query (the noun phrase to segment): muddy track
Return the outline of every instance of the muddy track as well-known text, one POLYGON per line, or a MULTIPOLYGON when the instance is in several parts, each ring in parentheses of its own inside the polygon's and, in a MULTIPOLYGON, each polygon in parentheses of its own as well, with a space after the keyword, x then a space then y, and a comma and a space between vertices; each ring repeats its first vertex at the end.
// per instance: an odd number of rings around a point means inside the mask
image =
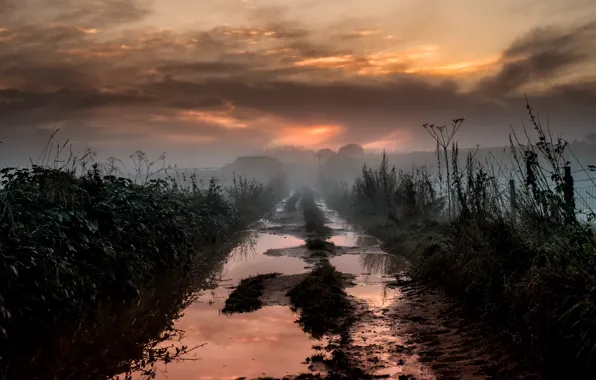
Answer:
MULTIPOLYGON (((323 218, 324 229, 306 226, 301 200, 294 196, 279 205, 275 211, 256 226, 254 240, 232 252, 225 267, 219 287, 200 296, 198 302, 188 308, 187 313, 176 325, 193 338, 183 344, 200 346, 187 361, 171 364, 156 378, 185 379, 192 374, 200 374, 199 379, 309 379, 370 379, 374 378, 415 379, 537 379, 542 377, 519 364, 524 362, 509 356, 508 351, 487 328, 465 319, 454 305, 441 293, 410 282, 406 275, 409 264, 404 258, 384 252, 376 238, 364 235, 341 219, 319 199, 314 203, 323 218), (322 262, 341 272, 342 284, 350 304, 349 315, 340 322, 344 327, 328 333, 316 341, 296 324, 300 315, 291 311, 292 303, 287 294, 304 281, 322 262), (228 316, 219 313, 231 291, 243 278, 273 272, 280 274, 263 280, 259 311, 228 316), (328 231, 330 245, 314 245, 309 239, 318 238, 317 231, 328 231)), ((319 302, 314 296, 311 302, 319 302)))

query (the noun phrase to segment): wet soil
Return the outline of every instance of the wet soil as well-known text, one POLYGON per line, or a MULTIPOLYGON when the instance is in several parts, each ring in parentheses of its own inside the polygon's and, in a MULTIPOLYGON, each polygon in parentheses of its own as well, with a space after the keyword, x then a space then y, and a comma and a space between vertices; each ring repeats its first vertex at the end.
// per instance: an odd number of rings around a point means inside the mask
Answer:
MULTIPOLYGON (((289 379, 370 379, 374 378, 411 379, 499 379, 544 378, 519 364, 524 361, 510 356, 507 349, 485 326, 467 321, 447 297, 439 292, 411 282, 406 275, 409 265, 405 258, 384 252, 378 240, 349 225, 321 201, 315 202, 325 217, 325 225, 332 233, 328 243, 309 245, 305 240, 312 237, 305 228, 304 218, 297 200, 298 207, 287 207, 283 201, 273 213, 256 225, 250 239, 230 253, 221 273, 218 286, 211 290, 201 292, 176 323, 175 328, 185 331, 184 345, 198 347, 184 359, 161 367, 156 379, 289 379), (298 322, 301 316, 289 296, 322 262, 341 273, 343 290, 349 303, 349 321, 338 331, 333 331, 315 339, 298 322), (243 279, 267 273, 278 273, 276 277, 262 278, 259 287, 259 309, 249 313, 226 315, 221 312, 231 293, 243 279)), ((312 302, 320 302, 313 295, 312 302)), ((325 310, 324 306, 314 310, 325 310)))

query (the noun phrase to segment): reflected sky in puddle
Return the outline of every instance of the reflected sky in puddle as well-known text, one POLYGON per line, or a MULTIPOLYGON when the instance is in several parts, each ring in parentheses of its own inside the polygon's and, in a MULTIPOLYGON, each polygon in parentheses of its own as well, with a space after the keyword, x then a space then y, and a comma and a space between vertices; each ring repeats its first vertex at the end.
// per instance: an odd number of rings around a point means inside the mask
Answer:
POLYGON ((325 202, 321 200, 317 200, 316 204, 324 213, 327 220, 326 226, 338 230, 343 230, 352 231, 354 228, 347 221, 340 217, 338 213, 334 210, 330 209, 325 202))
POLYGON ((280 235, 264 233, 258 233, 252 240, 240 246, 233 250, 222 274, 223 278, 233 280, 235 283, 244 278, 253 275, 275 272, 285 274, 297 274, 305 272, 305 263, 297 258, 287 257, 273 257, 262 254, 270 249, 288 248, 303 245, 305 241, 289 235, 280 235))
POLYGON ((347 233, 345 234, 332 236, 329 240, 338 246, 353 247, 357 246, 358 247, 368 248, 371 247, 379 247, 379 241, 374 237, 366 235, 362 235, 351 233, 347 233))
POLYGON ((288 257, 271 257, 262 255, 266 250, 291 247, 304 244, 303 240, 291 236, 262 233, 257 233, 244 244, 238 247, 231 252, 223 271, 220 287, 202 294, 199 299, 186 309, 182 318, 176 322, 176 328, 186 332, 182 344, 191 347, 203 345, 187 355, 188 360, 169 364, 164 371, 157 374, 157 379, 190 380, 253 378, 264 376, 279 377, 307 371, 307 366, 302 363, 305 358, 316 353, 312 348, 313 343, 295 322, 296 316, 288 307, 278 306, 267 306, 253 313, 225 316, 220 313, 229 294, 231 285, 235 285, 242 279, 252 275, 273 272, 288 274, 306 273, 305 264, 302 260, 288 257))
MULTIPOLYGON (((275 272, 289 275, 307 272, 304 260, 283 256, 279 257, 263 255, 267 250, 297 247, 305 244, 304 240, 289 235, 255 232, 246 242, 231 252, 222 272, 220 286, 214 290, 205 292, 184 311, 184 316, 176 322, 175 328, 185 331, 185 338, 181 343, 189 347, 200 346, 188 355, 189 360, 169 364, 164 371, 157 373, 157 379, 188 380, 227 379, 268 377, 279 377, 307 372, 307 366, 302 363, 305 358, 316 353, 312 347, 315 342, 310 340, 295 322, 297 316, 284 306, 267 306, 253 313, 227 316, 220 313, 231 290, 241 279, 254 275, 275 272)), ((383 253, 376 238, 358 234, 335 213, 330 211, 323 202, 318 202, 331 222, 327 225, 347 232, 341 235, 333 236, 330 240, 338 246, 357 247, 358 254, 349 254, 333 257, 329 260, 340 272, 356 275, 355 281, 358 285, 345 289, 349 294, 377 308, 386 307, 396 295, 396 291, 385 286, 390 279, 388 275, 396 272, 405 265, 403 259, 383 253)), ((284 207, 283 201, 269 221, 261 220, 261 227, 273 227, 279 222, 285 226, 297 215, 280 213, 284 207)))
POLYGON ((346 292, 350 295, 368 302, 371 306, 378 307, 386 307, 390 305, 396 297, 398 293, 398 291, 392 288, 387 287, 385 282, 375 282, 377 283, 360 284, 346 289, 346 292))
POLYGON ((213 292, 206 295, 186 309, 184 316, 175 326, 185 331, 184 344, 190 347, 202 345, 188 355, 188 360, 169 364, 163 373, 158 373, 157 379, 187 380, 198 379, 235 379, 239 377, 255 378, 262 376, 280 377, 306 371, 307 367, 302 363, 306 357, 315 353, 309 338, 293 321, 297 318, 287 307, 277 306, 267 306, 253 313, 225 316, 219 313, 229 292, 222 288, 218 288, 213 292))
POLYGON ((337 256, 330 259, 330 262, 339 272, 356 275, 366 274, 377 275, 389 275, 400 271, 406 269, 407 263, 403 258, 396 256, 383 253, 365 253, 361 254, 353 254, 337 256))

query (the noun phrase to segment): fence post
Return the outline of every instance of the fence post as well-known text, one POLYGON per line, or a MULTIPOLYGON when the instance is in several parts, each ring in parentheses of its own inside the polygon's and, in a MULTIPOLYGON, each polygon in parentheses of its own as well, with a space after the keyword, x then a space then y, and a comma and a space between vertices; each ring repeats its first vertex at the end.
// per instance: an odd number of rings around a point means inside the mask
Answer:
POLYGON ((516 195, 515 180, 510 178, 509 182, 510 200, 511 214, 514 222, 517 218, 517 202, 516 195))
POLYGON ((564 183, 563 192, 565 203, 568 221, 573 221, 575 218, 575 206, 574 185, 574 181, 573 177, 571 173, 571 167, 568 165, 564 167, 564 183))

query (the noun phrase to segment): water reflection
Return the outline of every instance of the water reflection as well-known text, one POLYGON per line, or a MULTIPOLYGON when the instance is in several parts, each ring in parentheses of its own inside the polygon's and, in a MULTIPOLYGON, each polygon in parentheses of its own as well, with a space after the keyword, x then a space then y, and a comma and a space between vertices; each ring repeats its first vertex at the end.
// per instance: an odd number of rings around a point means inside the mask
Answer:
POLYGON ((280 235, 265 233, 257 233, 256 238, 249 246, 245 246, 239 247, 233 250, 228 261, 225 266, 223 274, 224 278, 238 281, 249 276, 266 273, 275 272, 285 274, 297 274, 305 272, 304 266, 304 262, 296 258, 288 257, 274 257, 263 254, 269 250, 287 248, 303 245, 305 241, 289 235, 280 235))
POLYGON ((330 263, 340 272, 356 275, 368 274, 369 275, 390 275, 406 269, 408 264, 404 259, 398 256, 378 252, 376 253, 367 253, 337 256, 330 259, 330 263))
POLYGON ((378 239, 372 236, 352 233, 347 233, 345 234, 332 236, 329 240, 338 246, 353 247, 368 248, 375 247, 377 248, 381 245, 378 239))
POLYGON ((158 374, 156 378, 181 379, 235 379, 239 377, 251 378, 265 376, 278 377, 307 371, 302 359, 315 353, 308 337, 294 322, 296 317, 288 307, 276 306, 267 306, 253 313, 224 316, 220 312, 233 287, 242 279, 253 275, 274 272, 285 274, 297 274, 306 272, 303 261, 293 257, 271 257, 263 254, 270 249, 281 249, 303 245, 304 241, 289 235, 280 235, 258 232, 250 235, 246 241, 232 250, 222 270, 218 286, 208 292, 203 292, 184 312, 184 316, 176 322, 175 327, 185 332, 184 344, 191 347, 200 346, 183 361, 170 364, 158 374))
POLYGON ((195 350, 188 359, 193 359, 170 364, 157 375, 156 379, 236 379, 240 377, 253 378, 264 376, 278 377, 307 371, 306 365, 302 364, 304 358, 315 353, 308 337, 294 322, 296 317, 287 307, 275 306, 267 306, 253 313, 224 316, 219 313, 227 296, 227 290, 218 287, 213 298, 211 294, 209 301, 196 302, 186 309, 184 316, 175 326, 185 331, 185 345, 202 345, 199 349, 195 350))
POLYGON ((386 283, 378 282, 380 283, 369 283, 359 284, 353 287, 347 288, 346 292, 350 295, 368 302, 371 306, 378 307, 385 307, 391 304, 398 294, 398 290, 388 287, 386 283))

